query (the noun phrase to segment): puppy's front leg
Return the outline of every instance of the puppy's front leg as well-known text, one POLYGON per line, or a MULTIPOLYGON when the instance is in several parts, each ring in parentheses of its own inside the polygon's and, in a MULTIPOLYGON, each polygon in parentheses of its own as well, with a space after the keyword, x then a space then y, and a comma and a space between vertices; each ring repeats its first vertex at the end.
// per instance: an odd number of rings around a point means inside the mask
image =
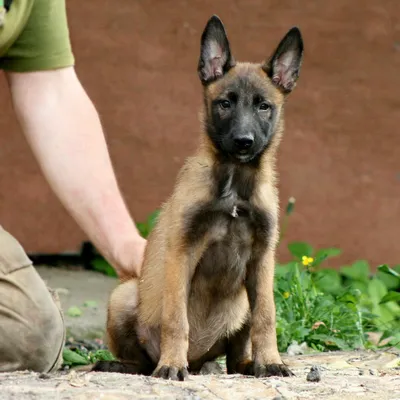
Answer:
POLYGON ((164 290, 161 294, 163 303, 162 308, 161 335, 161 342, 160 346, 161 354, 157 367, 153 373, 153 376, 175 380, 184 380, 188 375, 188 364, 187 360, 189 328, 187 313, 187 307, 189 284, 189 268, 188 259, 184 246, 171 246, 166 253, 165 265, 164 290))
POLYGON ((251 267, 247 281, 247 288, 252 314, 251 338, 252 344, 254 374, 256 377, 275 376, 293 376, 293 373, 282 363, 277 344, 275 307, 273 290, 274 286, 274 269, 275 265, 274 248, 271 246, 261 253, 259 258, 251 267))

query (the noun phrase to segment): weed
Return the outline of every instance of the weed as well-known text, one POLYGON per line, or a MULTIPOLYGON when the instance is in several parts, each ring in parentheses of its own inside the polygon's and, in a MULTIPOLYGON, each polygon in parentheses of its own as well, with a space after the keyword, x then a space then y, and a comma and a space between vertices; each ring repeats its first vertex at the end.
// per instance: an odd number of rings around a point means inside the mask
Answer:
MULTIPOLYGON (((301 261, 296 259, 284 265, 277 265, 275 283, 275 296, 277 315, 277 331, 279 350, 286 351, 289 345, 295 341, 299 343, 305 343, 312 348, 320 351, 333 350, 349 350, 375 347, 369 336, 369 332, 377 332, 381 334, 380 342, 388 337, 392 338, 385 345, 393 345, 400 341, 400 335, 395 333, 400 331, 400 307, 398 303, 398 291, 389 290, 381 277, 370 273, 369 265, 364 261, 358 261, 350 266, 343 267, 338 270, 318 268, 322 262, 318 255, 313 256, 312 252, 308 252, 306 258, 301 257, 301 261), (308 262, 311 258, 315 262, 308 262)), ((298 257, 296 252, 301 246, 304 250, 310 246, 303 243, 292 244, 288 246, 294 256, 298 257)), ((377 271, 390 275, 398 273, 387 266, 380 266, 377 271)), ((324 254, 324 260, 339 253, 331 249, 315 253, 324 254)), ((391 279, 390 286, 394 285, 391 279)))
POLYGON ((106 361, 115 360, 115 359, 111 352, 107 350, 103 349, 98 350, 94 351, 90 351, 84 348, 84 349, 80 348, 70 349, 66 346, 63 350, 63 366, 73 367, 83 365, 87 365, 96 363, 98 361, 106 361))
MULTIPOLYGON (((305 343, 313 349, 321 351, 334 350, 348 350, 389 346, 400 346, 400 264, 391 269, 388 265, 378 266, 376 273, 372 273, 367 261, 359 260, 350 265, 336 269, 320 267, 330 258, 338 256, 342 253, 340 249, 330 248, 315 250, 310 244, 303 242, 290 242, 287 247, 293 258, 288 264, 277 264, 274 289, 277 319, 277 333, 279 350, 284 352, 292 342, 305 343), (373 343, 370 338, 370 332, 380 333, 379 343, 373 343)), ((284 221, 287 229, 287 218, 293 212, 294 200, 287 205, 284 221)))

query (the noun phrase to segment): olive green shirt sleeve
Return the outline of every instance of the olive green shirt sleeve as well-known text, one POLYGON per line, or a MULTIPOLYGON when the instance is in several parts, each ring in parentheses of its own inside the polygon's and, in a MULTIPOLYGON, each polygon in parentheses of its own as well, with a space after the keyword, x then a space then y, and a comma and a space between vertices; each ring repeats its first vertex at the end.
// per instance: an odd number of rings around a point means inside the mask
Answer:
MULTIPOLYGON (((65 0, 34 0, 28 19, 21 33, 16 40, 7 51, 0 59, 0 69, 17 72, 27 72, 61 68, 74 65, 75 60, 72 52, 69 34, 69 30, 67 20, 65 0)), ((12 6, 19 0, 14 0, 12 6)))

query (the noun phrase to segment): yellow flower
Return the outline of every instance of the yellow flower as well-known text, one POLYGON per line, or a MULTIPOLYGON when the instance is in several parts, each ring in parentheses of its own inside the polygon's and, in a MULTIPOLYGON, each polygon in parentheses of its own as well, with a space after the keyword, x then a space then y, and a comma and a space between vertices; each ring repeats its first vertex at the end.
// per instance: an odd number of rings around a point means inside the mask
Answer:
POLYGON ((290 295, 290 293, 288 292, 284 292, 283 295, 283 296, 286 300, 290 295))
POLYGON ((302 264, 305 266, 307 266, 313 263, 314 259, 311 257, 303 256, 302 259, 302 264))

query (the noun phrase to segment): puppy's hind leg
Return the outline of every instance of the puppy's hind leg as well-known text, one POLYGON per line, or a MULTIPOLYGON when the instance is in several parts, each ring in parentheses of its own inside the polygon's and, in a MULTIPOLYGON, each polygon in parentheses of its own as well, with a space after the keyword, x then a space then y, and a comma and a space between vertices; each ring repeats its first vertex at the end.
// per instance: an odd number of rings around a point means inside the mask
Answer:
POLYGON ((128 374, 133 374, 150 375, 156 366, 142 345, 141 340, 138 336, 137 307, 138 301, 138 283, 136 279, 132 279, 118 286, 111 294, 108 307, 107 326, 107 332, 108 346, 113 355, 120 361, 98 361, 90 371, 107 372, 116 372, 128 374))
POLYGON ((216 360, 221 356, 225 355, 226 351, 226 339, 224 338, 216 342, 209 351, 205 354, 199 359, 195 361, 189 362, 189 372, 193 374, 208 375, 213 374, 215 375, 224 373, 224 371, 220 364, 216 360))
POLYGON ((250 321, 248 320, 242 327, 242 328, 231 337, 227 341, 226 357, 227 371, 228 374, 234 374, 239 373, 245 375, 254 375, 254 371, 252 358, 250 330, 250 321))

